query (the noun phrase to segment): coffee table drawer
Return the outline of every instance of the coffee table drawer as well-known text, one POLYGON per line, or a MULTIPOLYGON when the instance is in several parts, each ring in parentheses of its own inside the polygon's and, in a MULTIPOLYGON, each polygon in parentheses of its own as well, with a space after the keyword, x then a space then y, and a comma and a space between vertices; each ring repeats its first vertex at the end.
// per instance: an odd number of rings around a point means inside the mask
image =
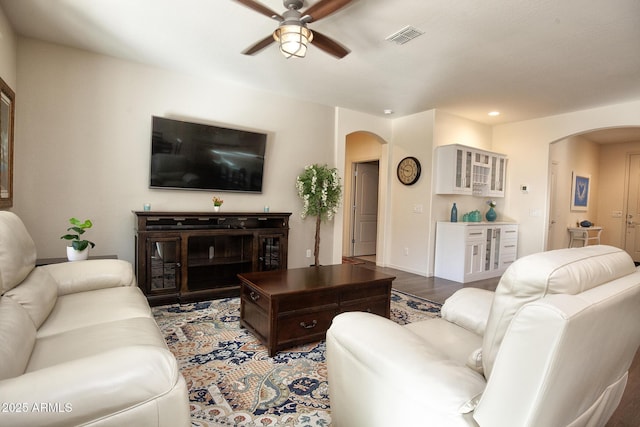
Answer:
POLYGON ((328 292, 309 292, 302 294, 283 296, 279 298, 278 309, 279 314, 302 309, 307 309, 311 307, 319 307, 333 304, 337 305, 339 301, 339 297, 337 293, 333 292, 328 292))
POLYGON ((389 300, 384 296, 380 297, 349 301, 341 304, 341 312, 358 311, 367 312, 386 317, 389 317, 389 300))
POLYGON ((264 341, 269 335, 269 328, 270 326, 267 312, 257 305, 249 300, 244 300, 242 307, 242 321, 247 324, 247 326, 254 330, 264 341))
POLYGON ((241 298, 245 299, 248 302, 253 302, 267 312, 269 309, 269 299, 267 296, 263 295, 250 287, 250 286, 243 284, 241 287, 241 298))
POLYGON ((278 321, 278 325, 277 340, 278 344, 288 341, 315 335, 324 335, 331 324, 332 320, 339 312, 336 308, 281 317, 278 321))
POLYGON ((345 290, 341 292, 341 300, 343 303, 348 301, 364 299, 377 296, 382 296, 386 298, 389 294, 389 290, 391 286, 391 281, 388 282, 365 284, 345 290))

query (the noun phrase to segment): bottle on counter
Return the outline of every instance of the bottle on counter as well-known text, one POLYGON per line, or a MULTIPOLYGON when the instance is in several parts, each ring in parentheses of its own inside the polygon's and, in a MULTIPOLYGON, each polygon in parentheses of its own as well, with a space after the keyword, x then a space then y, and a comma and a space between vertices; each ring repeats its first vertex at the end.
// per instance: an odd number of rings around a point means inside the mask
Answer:
POLYGON ((452 207, 451 210, 451 214, 450 221, 453 222, 457 222, 457 216, 458 216, 456 203, 454 202, 452 207))

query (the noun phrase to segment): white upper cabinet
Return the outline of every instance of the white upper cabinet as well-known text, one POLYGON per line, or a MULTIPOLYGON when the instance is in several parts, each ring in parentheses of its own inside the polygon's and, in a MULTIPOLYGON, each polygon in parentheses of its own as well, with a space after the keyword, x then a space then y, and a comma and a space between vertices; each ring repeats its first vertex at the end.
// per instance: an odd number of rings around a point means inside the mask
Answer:
POLYGON ((436 148, 436 194, 463 194, 479 196, 504 197, 507 157, 504 155, 455 144, 454 145, 440 146, 436 148))

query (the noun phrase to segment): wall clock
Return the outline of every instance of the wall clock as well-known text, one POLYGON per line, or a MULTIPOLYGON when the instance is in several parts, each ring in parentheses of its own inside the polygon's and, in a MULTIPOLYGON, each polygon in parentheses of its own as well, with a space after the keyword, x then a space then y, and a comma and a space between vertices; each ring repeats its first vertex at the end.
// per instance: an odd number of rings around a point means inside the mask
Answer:
POLYGON ((397 174, 399 181, 405 185, 411 185, 417 182, 420 176, 421 172, 421 167, 420 163, 418 159, 414 157, 406 157, 399 162, 397 169, 397 174))

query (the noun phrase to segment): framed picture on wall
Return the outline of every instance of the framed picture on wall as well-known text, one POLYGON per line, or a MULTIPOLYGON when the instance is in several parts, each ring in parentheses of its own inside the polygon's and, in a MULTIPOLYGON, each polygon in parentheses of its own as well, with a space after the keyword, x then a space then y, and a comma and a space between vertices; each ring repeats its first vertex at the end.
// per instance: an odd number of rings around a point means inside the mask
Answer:
POLYGON ((8 208, 13 206, 13 147, 14 133, 15 95, 11 88, 0 77, 0 209, 8 208))
POLYGON ((587 211, 589 202, 590 184, 591 179, 590 175, 573 172, 571 199, 571 211, 587 211))

